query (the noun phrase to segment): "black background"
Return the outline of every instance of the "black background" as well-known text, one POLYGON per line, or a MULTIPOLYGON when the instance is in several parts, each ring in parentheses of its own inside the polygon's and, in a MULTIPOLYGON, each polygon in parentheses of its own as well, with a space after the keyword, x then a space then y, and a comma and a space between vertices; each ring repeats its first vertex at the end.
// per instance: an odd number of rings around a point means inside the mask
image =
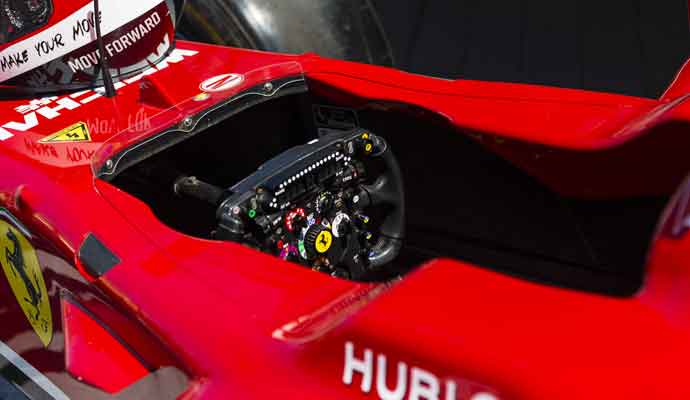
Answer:
POLYGON ((656 98, 662 94, 690 52, 690 34, 688 24, 688 0, 402 0, 373 0, 393 47, 397 66, 403 70, 442 77, 541 84, 601 91, 656 98))

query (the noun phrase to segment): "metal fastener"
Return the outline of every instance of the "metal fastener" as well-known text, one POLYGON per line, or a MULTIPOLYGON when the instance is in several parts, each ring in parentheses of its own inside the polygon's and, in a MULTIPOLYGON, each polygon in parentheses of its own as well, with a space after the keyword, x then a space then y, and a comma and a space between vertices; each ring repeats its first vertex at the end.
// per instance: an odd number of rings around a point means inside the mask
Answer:
POLYGON ((106 169, 111 170, 113 169, 114 165, 113 161, 109 159, 109 160, 106 161, 105 165, 106 169))
POLYGON ((270 82, 266 82, 263 86, 263 90, 268 93, 269 93, 274 90, 274 85, 270 82))
POLYGON ((194 122, 192 118, 190 117, 186 118, 185 118, 183 122, 183 126, 186 128, 190 128, 193 124, 194 122))

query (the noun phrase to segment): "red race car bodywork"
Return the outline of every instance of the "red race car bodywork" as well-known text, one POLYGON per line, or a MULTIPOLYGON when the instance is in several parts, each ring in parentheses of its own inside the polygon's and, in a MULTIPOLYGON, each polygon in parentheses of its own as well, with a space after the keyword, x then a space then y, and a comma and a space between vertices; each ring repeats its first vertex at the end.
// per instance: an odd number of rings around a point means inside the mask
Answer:
MULTIPOLYGON (((93 89, 44 99, 4 100, 0 105, 0 258, 6 278, 0 279, 0 361, 25 379, 20 390, 38 398, 270 398, 494 399, 501 398, 686 398, 690 395, 682 365, 690 353, 690 270, 690 238, 687 234, 690 182, 681 183, 688 171, 690 70, 686 66, 660 100, 515 84, 441 80, 378 67, 331 60, 312 55, 292 56, 180 42, 167 59, 143 73, 116 83, 117 97, 107 98, 93 89), (342 108, 408 109, 435 118, 524 171, 551 190, 564 196, 593 200, 672 195, 676 191, 653 240, 638 290, 627 296, 610 296, 528 281, 449 258, 430 258, 399 280, 365 283, 333 278, 235 243, 198 238, 163 224, 148 205, 102 176, 116 167, 119 155, 173 127, 197 124, 192 117, 260 88, 268 98, 285 79, 303 79, 312 94, 342 108)), ((420 132, 416 152, 435 152, 437 144, 420 132)), ((265 145, 259 141, 233 151, 256 152, 265 145)), ((246 139, 253 131, 227 132, 246 139)))

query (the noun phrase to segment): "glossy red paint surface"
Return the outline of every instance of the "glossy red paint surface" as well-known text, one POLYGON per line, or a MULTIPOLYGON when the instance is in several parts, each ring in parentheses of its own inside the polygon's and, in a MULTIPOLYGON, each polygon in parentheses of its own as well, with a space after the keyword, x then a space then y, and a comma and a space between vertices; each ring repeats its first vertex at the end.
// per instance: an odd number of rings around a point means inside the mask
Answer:
POLYGON ((335 61, 319 61, 309 75, 317 81, 311 86, 315 92, 359 107, 374 100, 417 105, 440 115, 452 124, 465 130, 487 147, 523 168, 557 192, 581 198, 607 198, 636 195, 641 196, 670 192, 679 184, 688 167, 683 150, 687 144, 687 137, 678 133, 687 127, 689 107, 686 94, 689 85, 685 78, 690 71, 682 72, 669 93, 660 101, 584 91, 525 85, 469 81, 445 81, 349 63, 345 70, 336 72, 335 61), (657 179, 639 179, 639 175, 661 177, 657 179), (340 89, 339 96, 333 94, 334 87, 340 89), (653 132, 653 139, 645 138, 653 132))
MULTIPOLYGON (((359 284, 331 278, 235 244, 206 241, 182 235, 160 223, 143 203, 103 181, 94 179, 90 163, 96 152, 107 154, 161 131, 249 86, 296 72, 286 62, 299 64, 315 92, 361 102, 387 101, 414 104, 436 113, 462 129, 521 142, 495 150, 565 193, 609 197, 671 192, 676 178, 688 172, 684 163, 665 162, 666 154, 652 154, 643 168, 636 164, 644 152, 635 143, 668 123, 687 124, 688 111, 684 96, 689 90, 684 73, 660 101, 579 91, 520 85, 462 81, 450 82, 375 67, 322 59, 312 55, 286 56, 180 42, 174 60, 120 88, 116 99, 92 98, 92 92, 67 97, 78 106, 51 119, 37 114, 38 124, 0 143, 0 167, 13 173, 0 176, 0 203, 41 239, 35 242, 50 289, 54 316, 62 318, 57 294, 61 288, 82 299, 97 296, 136 321, 107 323, 145 330, 164 346, 192 380, 184 399, 257 398, 375 398, 376 382, 368 395, 360 389, 362 374, 355 374, 352 385, 343 384, 346 343, 353 343, 358 358, 368 349, 388 360, 387 386, 394 386, 394 366, 398 362, 423 369, 444 382, 455 382, 457 398, 469 398, 482 391, 506 398, 688 398, 690 389, 685 383, 684 361, 690 354, 690 326, 686 309, 690 298, 690 238, 657 238, 651 254, 645 287, 636 297, 616 299, 528 283, 453 260, 434 260, 392 286, 359 284), (94 233, 122 262, 100 279, 88 276, 75 253, 88 233, 94 233), (608 174, 590 170, 582 177, 573 165, 604 158, 601 153, 624 160, 624 167, 674 178, 645 185, 632 178, 609 184, 623 167, 608 174), (241 87, 198 101, 185 101, 200 93, 198 84, 209 77, 232 72, 251 77, 241 87), (42 145, 37 141, 79 121, 89 124, 92 142, 42 145), (563 153, 546 173, 526 162, 532 145, 563 153), (562 172, 573 175, 566 182, 599 178, 595 191, 587 192, 557 180, 562 172), (278 63, 280 68, 261 68, 278 63)), ((8 342, 69 394, 80 396, 66 373, 64 341, 70 330, 57 325, 54 340, 47 350, 36 344, 30 327, 10 296, 4 313, 13 322, 0 328, 0 340, 8 342), (26 354, 11 339, 25 334, 36 355, 26 354)), ((11 121, 27 125, 27 115, 14 110, 27 101, 8 101, 0 104, 0 126, 11 121)), ((660 142, 673 156, 682 157, 686 139, 675 130, 660 142)))
POLYGON ((63 299, 62 304, 62 314, 65 339, 65 359, 66 369, 72 376, 93 386, 103 389, 109 393, 115 393, 134 383, 145 376, 149 372, 135 356, 129 351, 103 326, 71 300, 63 299))

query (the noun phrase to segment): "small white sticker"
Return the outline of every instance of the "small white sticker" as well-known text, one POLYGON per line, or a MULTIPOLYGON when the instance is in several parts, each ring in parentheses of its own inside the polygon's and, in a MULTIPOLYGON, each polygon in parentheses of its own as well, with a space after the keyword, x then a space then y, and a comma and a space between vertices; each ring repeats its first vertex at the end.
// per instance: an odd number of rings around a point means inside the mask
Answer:
POLYGON ((333 235, 336 237, 340 237, 340 225, 344 223, 346 223, 350 221, 350 219, 348 215, 343 213, 338 213, 335 217, 333 221, 333 235))
POLYGON ((240 74, 230 73, 216 76, 208 79, 201 83, 199 87, 202 91, 209 93, 222 92, 236 87, 240 85, 244 80, 244 76, 240 74))

